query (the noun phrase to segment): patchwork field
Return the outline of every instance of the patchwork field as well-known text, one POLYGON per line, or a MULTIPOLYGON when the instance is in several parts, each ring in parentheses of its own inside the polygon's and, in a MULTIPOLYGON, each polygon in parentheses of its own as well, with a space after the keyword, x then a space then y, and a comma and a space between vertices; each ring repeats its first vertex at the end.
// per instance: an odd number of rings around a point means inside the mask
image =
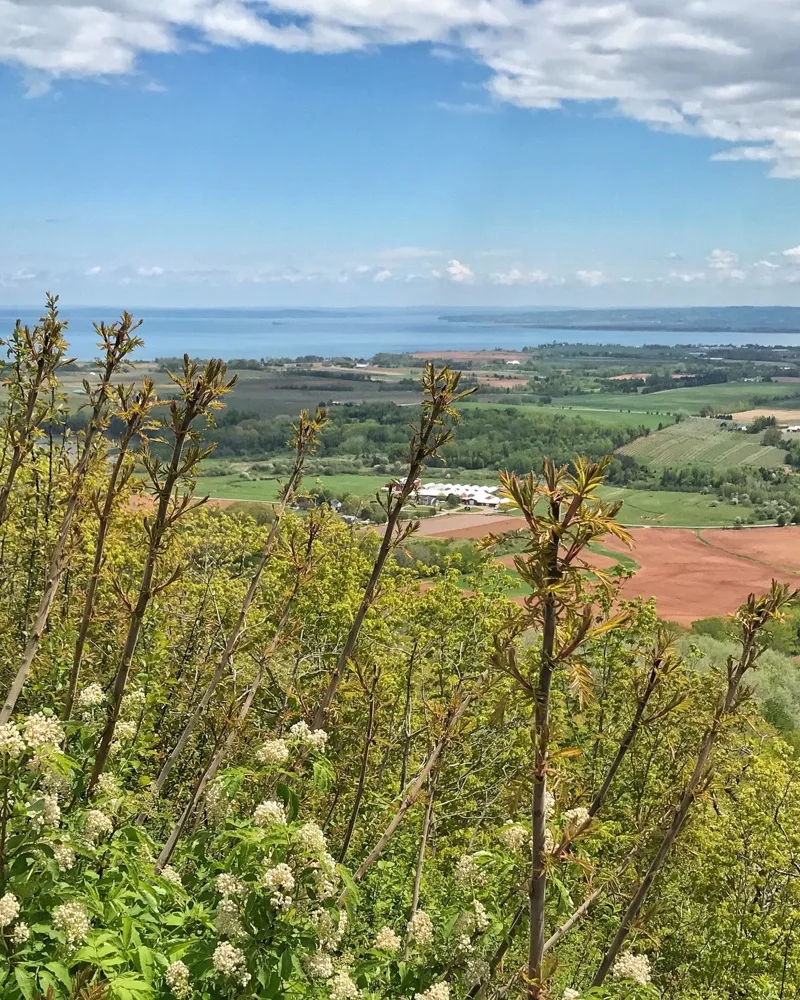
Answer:
POLYGON ((581 404, 592 408, 670 414, 683 410, 691 414, 696 414, 706 405, 714 406, 718 412, 730 413, 750 409, 768 402, 780 410, 783 399, 796 406, 798 399, 798 388, 797 384, 729 382, 718 384, 665 390, 646 394, 629 394, 624 396, 614 393, 597 393, 579 397, 567 396, 554 398, 553 404, 560 407, 581 404))
MULTIPOLYGON (((277 499, 280 486, 279 479, 244 479, 238 474, 202 477, 197 482, 197 495, 207 495, 214 499, 272 502, 277 499)), ((370 499, 387 483, 387 476, 344 475, 334 475, 306 476, 305 487, 309 489, 319 485, 338 494, 347 493, 370 499)))
POLYGON ((695 418, 685 420, 627 444, 619 450, 643 463, 661 467, 673 467, 692 465, 703 465, 725 468, 740 466, 778 468, 784 465, 785 449, 761 445, 759 436, 744 432, 721 429, 719 422, 706 418, 695 418))

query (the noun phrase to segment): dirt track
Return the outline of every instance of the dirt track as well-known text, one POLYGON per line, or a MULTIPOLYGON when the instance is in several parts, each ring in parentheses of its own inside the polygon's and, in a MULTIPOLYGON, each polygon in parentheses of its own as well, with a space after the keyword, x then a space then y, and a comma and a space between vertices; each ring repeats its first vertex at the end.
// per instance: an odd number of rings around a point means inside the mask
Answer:
MULTIPOLYGON (((625 597, 656 597, 660 616, 687 626, 699 618, 729 614, 735 610, 751 592, 764 593, 773 578, 796 587, 800 584, 800 526, 733 530, 713 529, 697 532, 691 529, 641 528, 632 530, 634 546, 630 554, 641 567, 622 589, 625 597)), ((430 536, 461 538, 480 538, 487 534, 522 528, 523 520, 502 515, 458 514, 422 521, 421 533, 430 536)), ((592 556, 590 561, 606 569, 609 561, 603 556, 592 556)), ((626 551, 616 540, 603 540, 607 548, 626 551)))

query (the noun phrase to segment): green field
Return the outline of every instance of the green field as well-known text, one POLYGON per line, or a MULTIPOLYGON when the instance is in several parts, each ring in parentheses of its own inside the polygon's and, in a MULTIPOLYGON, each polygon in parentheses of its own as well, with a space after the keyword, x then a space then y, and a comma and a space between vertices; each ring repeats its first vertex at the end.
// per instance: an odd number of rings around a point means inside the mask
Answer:
POLYGON ((706 405, 714 406, 720 412, 735 412, 756 407, 773 400, 774 405, 791 407, 798 404, 798 388, 797 384, 729 382, 720 384, 675 389, 646 394, 597 393, 579 397, 567 396, 555 398, 552 405, 561 408, 569 408, 580 405, 600 410, 630 411, 639 413, 672 414, 681 410, 696 414, 706 405))
POLYGON ((718 421, 705 418, 692 418, 633 441, 618 450, 633 457, 643 464, 675 468, 688 465, 706 465, 720 469, 738 466, 781 468, 785 463, 785 449, 761 445, 759 435, 721 429, 718 421))
POLYGON ((731 525, 742 512, 740 508, 720 502, 718 506, 711 506, 716 502, 714 497, 697 493, 633 490, 623 487, 609 487, 602 487, 600 493, 602 499, 609 501, 623 500, 623 507, 617 519, 623 524, 633 526, 706 527, 731 525))
MULTIPOLYGON (((606 408, 583 405, 513 404, 515 409, 535 415, 540 414, 546 415, 556 410, 571 417, 585 419, 606 426, 645 427, 655 430, 660 423, 667 424, 673 419, 673 415, 668 413, 661 415, 646 412, 622 410, 616 411, 606 408)), ((459 406, 464 409, 499 408, 511 405, 499 399, 471 399, 459 406)), ((586 399, 595 397, 570 397, 574 399, 586 399)))
MULTIPOLYGON (((276 501, 281 483, 276 479, 246 479, 237 474, 230 475, 201 477, 198 481, 196 493, 201 496, 207 495, 217 499, 226 499, 246 501, 276 501)), ((317 484, 338 494, 348 493, 370 499, 387 483, 387 477, 368 475, 306 475, 305 487, 312 490, 317 484)))

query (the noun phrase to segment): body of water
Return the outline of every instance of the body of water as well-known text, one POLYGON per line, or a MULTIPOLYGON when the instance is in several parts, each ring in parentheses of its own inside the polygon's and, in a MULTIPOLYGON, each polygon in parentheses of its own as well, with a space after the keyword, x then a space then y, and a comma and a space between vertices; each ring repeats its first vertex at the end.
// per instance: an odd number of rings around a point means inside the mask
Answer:
MULTIPOLYGON (((452 307, 401 309, 166 309, 146 308, 131 311, 144 322, 139 332, 146 342, 138 357, 143 359, 181 355, 186 352, 196 357, 248 358, 291 357, 302 355, 369 357, 379 352, 457 349, 475 350, 499 348, 514 349, 554 342, 638 345, 647 343, 715 345, 755 343, 800 346, 800 333, 717 333, 659 330, 651 332, 623 330, 535 329, 494 322, 478 322, 441 319, 459 315, 452 307)), ((68 337, 73 355, 83 361, 96 355, 96 338, 91 323, 117 319, 120 310, 100 307, 65 309, 61 312, 69 321, 68 337)), ((10 332, 16 319, 34 324, 41 310, 4 308, 0 310, 0 337, 10 332)), ((473 307, 463 312, 474 318, 477 310, 473 307)))

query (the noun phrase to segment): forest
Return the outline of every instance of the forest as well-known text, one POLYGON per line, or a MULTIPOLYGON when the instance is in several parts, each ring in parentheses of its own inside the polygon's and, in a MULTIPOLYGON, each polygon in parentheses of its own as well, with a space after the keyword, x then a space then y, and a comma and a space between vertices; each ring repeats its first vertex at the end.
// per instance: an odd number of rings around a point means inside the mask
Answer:
MULTIPOLYGON (((5 1000, 214 1000, 292 998, 315 1000, 779 1000, 800 997, 800 764, 793 743, 765 719, 755 695, 774 634, 794 611, 797 594, 778 584, 751 597, 713 635, 686 642, 661 620, 653 601, 620 599, 620 573, 588 568, 588 547, 609 537, 627 543, 618 505, 600 500, 613 440, 560 436, 561 419, 550 427, 551 455, 528 465, 515 440, 517 414, 501 411, 491 432, 509 442, 502 491, 519 516, 511 550, 527 595, 511 602, 491 564, 454 554, 435 578, 413 558, 415 522, 403 518, 423 470, 482 447, 463 404, 472 389, 449 367, 421 367, 418 403, 397 423, 373 425, 401 464, 379 528, 350 527, 326 505, 294 510, 314 455, 348 448, 348 423, 319 408, 282 427, 292 456, 269 519, 212 508, 195 490, 237 377, 220 361, 181 361, 170 370, 171 390, 161 399, 150 376, 132 382, 130 364, 143 345, 133 317, 97 324, 98 358, 87 381, 80 427, 72 420, 60 375, 72 361, 56 298, 35 327, 16 326, 4 344, 0 431, 0 698, 0 993, 5 1000)), ((489 536, 482 549, 510 548, 508 538, 489 536)))

